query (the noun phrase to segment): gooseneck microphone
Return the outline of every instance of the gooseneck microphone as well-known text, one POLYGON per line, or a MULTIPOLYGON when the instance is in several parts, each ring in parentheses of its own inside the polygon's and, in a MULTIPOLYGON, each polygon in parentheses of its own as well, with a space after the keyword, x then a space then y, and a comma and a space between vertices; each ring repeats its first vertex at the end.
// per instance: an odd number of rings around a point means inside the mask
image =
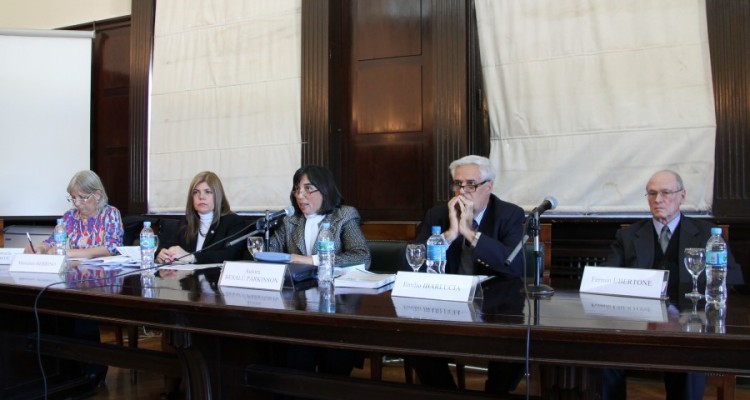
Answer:
POLYGON ((529 214, 538 214, 540 215, 546 211, 555 209, 557 207, 558 203, 557 199, 552 196, 547 196, 540 205, 533 209, 529 214))
POLYGON ((266 229, 278 220, 286 216, 290 216, 294 214, 295 210, 293 206, 289 205, 283 210, 272 213, 265 218, 261 218, 256 221, 256 230, 264 230, 266 229))

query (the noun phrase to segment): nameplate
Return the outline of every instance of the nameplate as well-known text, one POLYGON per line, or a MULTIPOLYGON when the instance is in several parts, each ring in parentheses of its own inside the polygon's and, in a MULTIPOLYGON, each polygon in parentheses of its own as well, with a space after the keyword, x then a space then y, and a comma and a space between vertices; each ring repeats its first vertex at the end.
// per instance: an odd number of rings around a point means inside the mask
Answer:
POLYGON ((224 304, 236 306, 247 307, 270 309, 293 309, 293 306, 284 301, 283 292, 274 292, 267 290, 248 289, 244 288, 226 287, 222 287, 220 291, 224 300, 224 304))
POLYGON ((421 273, 398 271, 392 292, 392 296, 405 297, 439 300, 468 302, 473 300, 479 277, 470 275, 439 274, 427 273, 421 273))
POLYGON ((62 272, 65 266, 65 256, 61 255, 20 254, 17 254, 13 259, 9 269, 10 272, 23 272, 46 273, 53 273, 58 274, 62 272))
POLYGON ((667 309, 665 301, 659 299, 639 298, 599 295, 595 294, 581 293, 580 298, 585 314, 604 316, 614 318, 618 320, 629 320, 655 322, 663 323, 667 321, 667 309))
POLYGON ((466 302, 431 300, 403 297, 392 297, 393 304, 398 317, 405 318, 434 320, 464 322, 472 322, 476 320, 473 304, 466 302))
POLYGON ((628 268, 586 266, 584 270, 579 291, 583 293, 588 293, 661 299, 666 297, 666 293, 669 274, 669 270, 628 268))
POLYGON ((284 264, 263 263, 255 262, 228 261, 224 263, 219 281, 219 286, 239 287, 252 289, 273 290, 280 291, 283 287, 286 265, 284 264))
POLYGON ((23 253, 24 249, 22 248, 0 248, 0 265, 7 265, 11 264, 13 259, 15 255, 23 253))

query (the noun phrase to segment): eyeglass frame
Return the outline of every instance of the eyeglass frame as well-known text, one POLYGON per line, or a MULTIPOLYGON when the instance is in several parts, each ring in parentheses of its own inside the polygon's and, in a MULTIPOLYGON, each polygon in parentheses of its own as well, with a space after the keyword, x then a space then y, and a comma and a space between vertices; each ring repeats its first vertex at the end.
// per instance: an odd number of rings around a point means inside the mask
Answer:
POLYGON ((298 187, 291 190, 291 194, 295 196, 300 193, 300 191, 304 193, 306 195, 310 195, 312 194, 321 191, 314 185, 310 184, 306 184, 301 188, 298 187), (309 189, 314 187, 314 190, 309 189))
POLYGON ((453 192, 457 191, 464 190, 464 193, 474 193, 481 186, 489 182, 489 179, 481 182, 482 183, 465 184, 461 185, 455 181, 451 182, 450 187, 453 192))
POLYGON ((649 199, 656 199, 660 194, 663 198, 667 198, 677 193, 684 191, 684 188, 680 188, 682 189, 674 190, 675 191, 669 190, 652 191, 648 191, 643 195, 649 199))
POLYGON ((84 197, 77 197, 77 198, 73 196, 66 196, 66 200, 70 203, 74 205, 78 204, 82 204, 86 202, 92 197, 94 196, 94 192, 84 197))

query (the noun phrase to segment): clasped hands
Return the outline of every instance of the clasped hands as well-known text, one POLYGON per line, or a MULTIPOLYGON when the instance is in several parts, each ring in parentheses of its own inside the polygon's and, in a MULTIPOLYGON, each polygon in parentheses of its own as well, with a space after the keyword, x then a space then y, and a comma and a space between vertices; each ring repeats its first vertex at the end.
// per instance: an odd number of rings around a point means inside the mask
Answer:
POLYGON ((156 261, 161 264, 171 264, 175 262, 182 263, 192 263, 196 261, 194 256, 187 257, 190 253, 185 250, 179 246, 173 246, 169 248, 164 248, 157 254, 156 261))
POLYGON ((448 230, 444 232, 444 236, 447 242, 451 243, 460 235, 471 240, 475 235, 475 231, 472 227, 474 220, 474 204, 472 200, 462 196, 458 195, 449 200, 448 205, 450 226, 448 230))

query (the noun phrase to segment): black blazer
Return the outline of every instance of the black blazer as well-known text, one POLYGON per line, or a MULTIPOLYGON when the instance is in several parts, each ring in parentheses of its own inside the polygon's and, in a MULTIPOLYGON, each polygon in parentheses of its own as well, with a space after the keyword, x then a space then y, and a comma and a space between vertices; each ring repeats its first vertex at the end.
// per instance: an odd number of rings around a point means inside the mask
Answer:
MULTIPOLYGON (((210 227, 203 244, 204 251, 195 254, 197 264, 202 264, 221 263, 227 261, 242 260, 246 246, 246 241, 241 241, 233 246, 227 248, 226 244, 232 239, 226 240, 227 243, 218 244, 214 247, 206 249, 212 244, 223 240, 233 235, 237 237, 242 235, 237 233, 242 231, 247 225, 243 219, 238 215, 232 212, 220 217, 218 225, 214 222, 210 227)), ((186 223, 183 219, 176 234, 170 235, 171 239, 167 239, 172 243, 161 243, 161 247, 167 248, 176 245, 178 245, 188 252, 194 252, 197 244, 197 237, 193 238, 187 242, 185 237, 186 223)))
MULTIPOLYGON (((619 267, 654 268, 655 246, 656 235, 652 219, 645 219, 637 222, 627 227, 618 229, 615 240, 611 245, 611 250, 605 265, 619 267)), ((705 247, 710 235, 710 228, 717 226, 705 221, 681 215, 679 226, 679 244, 678 248, 679 266, 679 282, 684 283, 692 283, 692 277, 686 269, 682 260, 685 247, 705 247)), ((729 250, 728 253, 728 265, 727 284, 743 284, 742 270, 729 250)), ((700 279, 705 279, 705 273, 700 279)))
MULTIPOLYGON (((477 273, 481 275, 494 275, 503 274, 518 277, 523 276, 523 257, 517 256, 508 267, 503 264, 523 236, 524 224, 524 212, 519 206, 501 200, 492 193, 478 230, 482 234, 472 252, 472 261, 477 268, 477 273)), ((436 225, 441 226, 442 231, 448 230, 450 224, 447 204, 432 208, 428 211, 414 243, 425 243, 431 234, 431 226, 436 225)), ((464 239, 460 234, 449 247, 447 253, 446 273, 454 274, 459 272, 461 255, 464 239)), ((412 271, 404 261, 402 269, 412 271)))

